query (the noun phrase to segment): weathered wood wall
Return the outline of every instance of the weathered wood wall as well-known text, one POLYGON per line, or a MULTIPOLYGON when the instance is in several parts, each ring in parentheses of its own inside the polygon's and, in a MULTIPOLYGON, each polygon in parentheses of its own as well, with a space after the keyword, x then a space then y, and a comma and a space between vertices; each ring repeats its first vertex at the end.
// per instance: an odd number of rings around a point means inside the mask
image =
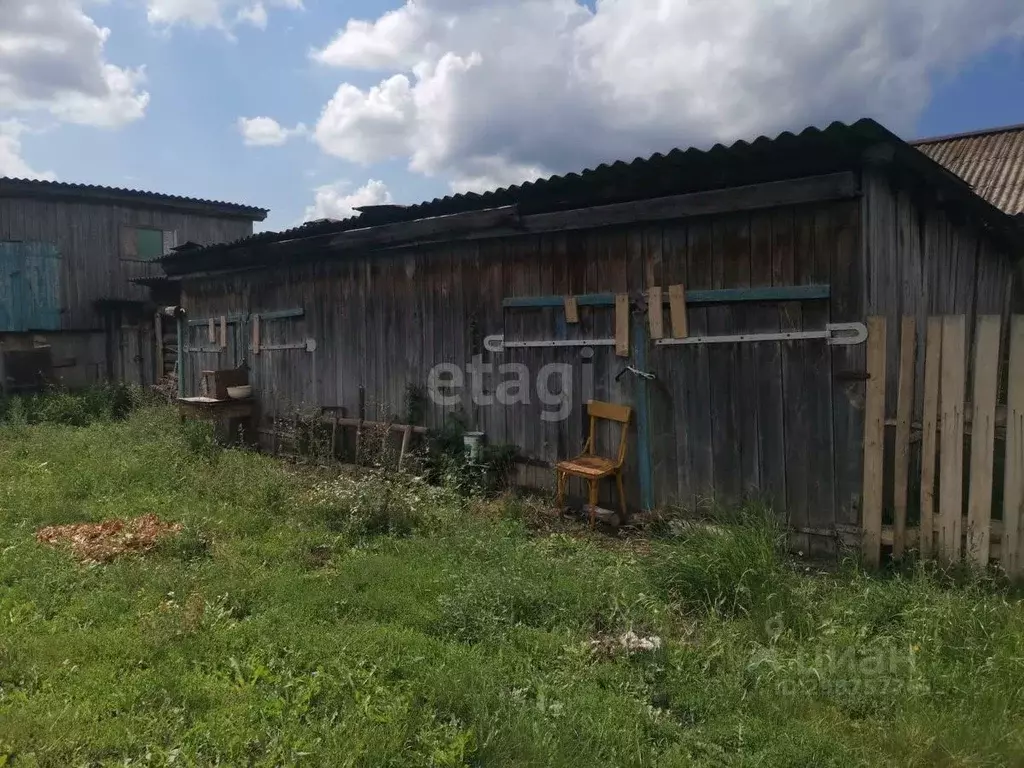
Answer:
POLYGON ((147 289, 129 282, 132 278, 161 275, 158 264, 135 262, 122 258, 121 227, 126 226, 144 227, 178 232, 178 242, 193 241, 202 244, 231 241, 252 234, 252 221, 235 218, 219 218, 170 210, 79 202, 18 198, 0 198, 0 241, 13 240, 35 241, 56 245, 61 257, 60 289, 61 303, 61 328, 65 330, 95 330, 103 328, 103 319, 92 304, 98 299, 146 300, 147 289))
MULTIPOLYGON (((405 417, 408 387, 424 387, 435 364, 524 362, 534 378, 547 363, 568 364, 572 373, 568 418, 548 422, 541 415, 560 408, 557 385, 545 404, 531 381, 530 402, 507 407, 475 403, 470 380, 465 381, 456 405, 428 403, 425 424, 438 427, 448 412, 461 408, 490 441, 514 443, 534 463, 552 462, 579 450, 584 440, 583 412, 586 397, 636 404, 639 381, 630 375, 614 380, 626 361, 602 346, 586 359, 578 348, 508 349, 496 355, 484 350, 484 337, 503 333, 507 339, 595 338, 615 335, 612 309, 580 306, 580 324, 567 326, 561 309, 502 309, 502 298, 639 291, 681 283, 688 289, 831 284, 830 300, 691 306, 690 335, 789 330, 823 330, 828 322, 863 322, 868 312, 971 312, 1005 302, 1009 285, 1006 258, 976 233, 971 250, 959 245, 959 230, 948 221, 871 180, 871 191, 860 199, 629 226, 414 247, 223 276, 185 279, 182 299, 190 320, 238 316, 229 326, 227 348, 185 354, 186 391, 197 393, 199 371, 248 363, 266 416, 291 416, 298 410, 338 405, 355 416, 364 390, 368 418, 405 417), (317 351, 279 350, 251 354, 249 314, 303 309, 303 316, 261 321, 261 346, 316 341, 317 351), (922 291, 905 285, 916 274, 926 281, 922 291)), ((751 494, 765 496, 787 513, 805 551, 830 550, 836 529, 857 528, 860 511, 864 382, 864 347, 828 346, 821 340, 705 346, 647 346, 648 366, 659 378, 648 386, 655 502, 692 507, 711 497, 726 503, 751 494)), ((627 482, 634 505, 638 500, 637 444, 634 425, 627 482)), ((206 324, 188 326, 187 347, 211 348, 206 324)), ((527 468, 523 481, 550 486, 551 470, 527 468)), ((493 371, 476 398, 492 395, 504 377, 493 371)), ((600 437, 608 445, 614 437, 610 426, 600 437)))
MULTIPOLYGON (((862 219, 864 236, 863 315, 881 315, 887 317, 886 414, 887 424, 885 450, 887 457, 894 456, 901 317, 914 316, 917 327, 912 422, 919 425, 923 417, 925 348, 927 317, 941 315, 966 315, 968 404, 973 402, 974 360, 977 318, 982 315, 1001 315, 1005 349, 1011 311, 1022 311, 1019 302, 1022 274, 1009 249, 953 208, 939 204, 928 190, 915 190, 896 184, 879 170, 867 170, 863 178, 862 219)), ((860 444, 839 443, 837 456, 845 454, 851 498, 857 498, 861 481, 860 444)), ((918 496, 913 486, 920 477, 921 442, 910 443, 911 499, 918 496)), ((893 465, 887 461, 884 478, 884 499, 892 499, 893 465)), ((909 524, 917 524, 919 509, 909 509, 909 524)), ((892 522, 893 509, 886 507, 883 520, 887 525, 892 522)), ((850 352, 863 362, 863 347, 850 352)))

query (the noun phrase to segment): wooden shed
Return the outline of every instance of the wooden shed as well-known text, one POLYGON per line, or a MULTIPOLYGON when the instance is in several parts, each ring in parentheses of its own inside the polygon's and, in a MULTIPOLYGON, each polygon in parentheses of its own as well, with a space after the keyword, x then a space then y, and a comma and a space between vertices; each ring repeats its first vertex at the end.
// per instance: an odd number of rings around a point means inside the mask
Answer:
MULTIPOLYGON (((1023 307, 1015 260, 1021 249, 1020 224, 976 195, 966 183, 875 122, 866 120, 699 151, 690 148, 482 194, 455 195, 416 206, 380 206, 347 221, 316 223, 165 257, 164 269, 182 288, 183 391, 195 394, 200 370, 247 365, 267 419, 322 406, 384 418, 405 415, 407 391, 437 383, 441 363, 445 398, 429 400, 424 422, 435 427, 456 408, 491 442, 518 446, 522 483, 551 487, 551 463, 581 450, 588 398, 633 405, 626 480, 634 506, 693 505, 757 495, 773 501, 809 550, 830 550, 838 533, 857 527, 860 519, 866 367, 863 325, 869 315, 887 316, 893 356, 902 315, 964 314, 971 332, 979 314, 1006 315, 1023 307), (510 405, 503 364, 525 364, 531 379, 510 405)), ((885 387, 895 398, 898 364, 892 359, 885 387)))
POLYGON ((176 246, 191 241, 208 244, 252 235, 254 221, 263 221, 268 211, 250 206, 110 187, 0 177, 0 352, 0 388, 11 388, 3 357, 46 350, 51 356, 54 378, 69 386, 80 386, 107 378, 149 384, 162 374, 155 359, 160 358, 150 291, 136 280, 163 276, 156 260, 176 246))

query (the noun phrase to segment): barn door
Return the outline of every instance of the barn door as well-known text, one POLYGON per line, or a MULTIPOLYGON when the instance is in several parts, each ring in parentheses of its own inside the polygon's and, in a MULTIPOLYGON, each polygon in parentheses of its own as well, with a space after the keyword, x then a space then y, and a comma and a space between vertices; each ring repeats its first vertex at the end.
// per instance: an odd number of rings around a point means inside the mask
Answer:
MULTIPOLYGON (((506 410, 507 440, 518 446, 521 455, 540 467, 580 454, 589 430, 586 403, 591 399, 626 405, 634 409, 634 418, 629 426, 624 479, 631 510, 649 505, 649 479, 642 470, 645 449, 640 436, 646 431, 642 396, 647 383, 627 370, 628 365, 640 370, 646 346, 643 323, 633 318, 628 298, 623 296, 617 308, 614 294, 569 297, 569 302, 560 297, 510 298, 504 301, 504 335, 500 342, 500 364, 497 368, 496 407, 506 410)), ((596 453, 613 458, 616 454, 620 428, 611 422, 598 422, 596 453)), ((618 508, 612 482, 602 484, 600 505, 612 509, 618 508)), ((579 495, 580 488, 572 487, 570 492, 579 495)))
POLYGON ((222 370, 238 368, 247 362, 246 318, 240 314, 230 315, 225 314, 199 318, 189 318, 184 323, 183 354, 181 358, 181 393, 185 396, 198 396, 201 392, 202 371, 222 370))

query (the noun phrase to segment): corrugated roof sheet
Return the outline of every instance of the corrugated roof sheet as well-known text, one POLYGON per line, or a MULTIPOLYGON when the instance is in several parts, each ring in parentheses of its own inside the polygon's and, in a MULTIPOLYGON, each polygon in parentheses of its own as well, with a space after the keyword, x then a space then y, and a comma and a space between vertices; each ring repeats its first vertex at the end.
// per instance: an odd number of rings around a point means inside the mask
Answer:
POLYGON ((381 225, 515 205, 521 215, 566 210, 831 173, 862 167, 866 151, 883 146, 891 148, 896 162, 959 196, 980 216, 1001 226, 1007 223, 1002 213, 975 195, 968 184, 873 120, 865 119, 849 125, 836 122, 823 129, 809 127, 797 134, 784 132, 774 138, 762 136, 753 141, 739 141, 727 147, 720 144, 704 151, 694 148, 606 164, 577 173, 569 173, 483 193, 456 194, 405 207, 390 206, 341 221, 319 220, 281 232, 264 232, 230 243, 216 244, 185 254, 168 255, 162 260, 169 275, 209 269, 238 266, 241 261, 248 261, 263 246, 381 225))
POLYGON ((268 209, 240 204, 115 187, 4 177, 0 177, 0 197, 45 197, 71 199, 75 198, 117 202, 146 203, 198 210, 211 213, 219 213, 231 216, 248 218, 257 221, 263 221, 268 213, 268 209))
POLYGON ((918 140, 910 143, 962 178, 982 197, 1006 213, 1013 215, 1024 214, 1024 124, 976 132, 918 140))

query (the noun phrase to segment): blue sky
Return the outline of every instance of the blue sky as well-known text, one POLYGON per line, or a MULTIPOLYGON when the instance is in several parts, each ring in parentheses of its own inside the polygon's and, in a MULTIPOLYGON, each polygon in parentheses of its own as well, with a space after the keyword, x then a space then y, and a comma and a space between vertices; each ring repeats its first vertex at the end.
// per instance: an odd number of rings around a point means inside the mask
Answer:
MULTIPOLYGON (((77 4, 96 26, 109 29, 100 59, 126 69, 144 66, 148 102, 141 116, 107 128, 54 116, 53 106, 0 95, 0 119, 19 120, 17 151, 25 165, 65 181, 105 184, 248 203, 272 209, 265 228, 288 228, 307 216, 348 211, 346 198, 372 179, 380 182, 369 201, 415 202, 463 189, 475 189, 678 145, 697 145, 869 114, 910 138, 1024 122, 1024 9, 995 0, 988 15, 951 0, 936 21, 925 2, 894 2, 904 10, 880 24, 868 13, 835 13, 828 0, 816 0, 824 15, 795 20, 758 6, 746 38, 737 40, 729 17, 693 10, 699 0, 637 4, 626 10, 622 0, 575 8, 571 0, 531 0, 527 3, 423 0, 414 9, 397 2, 305 0, 304 9, 267 5, 265 29, 246 23, 201 27, 189 22, 153 23, 152 8, 163 0, 77 4), (284 127, 307 126, 277 146, 246 146, 237 121, 265 115, 284 127), (771 40, 765 60, 741 61, 758 40, 771 40), (819 49, 811 42, 816 17, 829 26, 819 49), (925 34, 912 25, 926 18, 937 26, 925 34), (345 98, 332 99, 343 82, 351 86, 345 98), (352 19, 368 21, 364 27, 346 27, 352 19), (391 24, 378 21, 392 10, 391 24)), ((59 0, 4 0, 9 3, 42 6, 59 0)), ((755 0, 722 0, 736 12, 755 0)))

